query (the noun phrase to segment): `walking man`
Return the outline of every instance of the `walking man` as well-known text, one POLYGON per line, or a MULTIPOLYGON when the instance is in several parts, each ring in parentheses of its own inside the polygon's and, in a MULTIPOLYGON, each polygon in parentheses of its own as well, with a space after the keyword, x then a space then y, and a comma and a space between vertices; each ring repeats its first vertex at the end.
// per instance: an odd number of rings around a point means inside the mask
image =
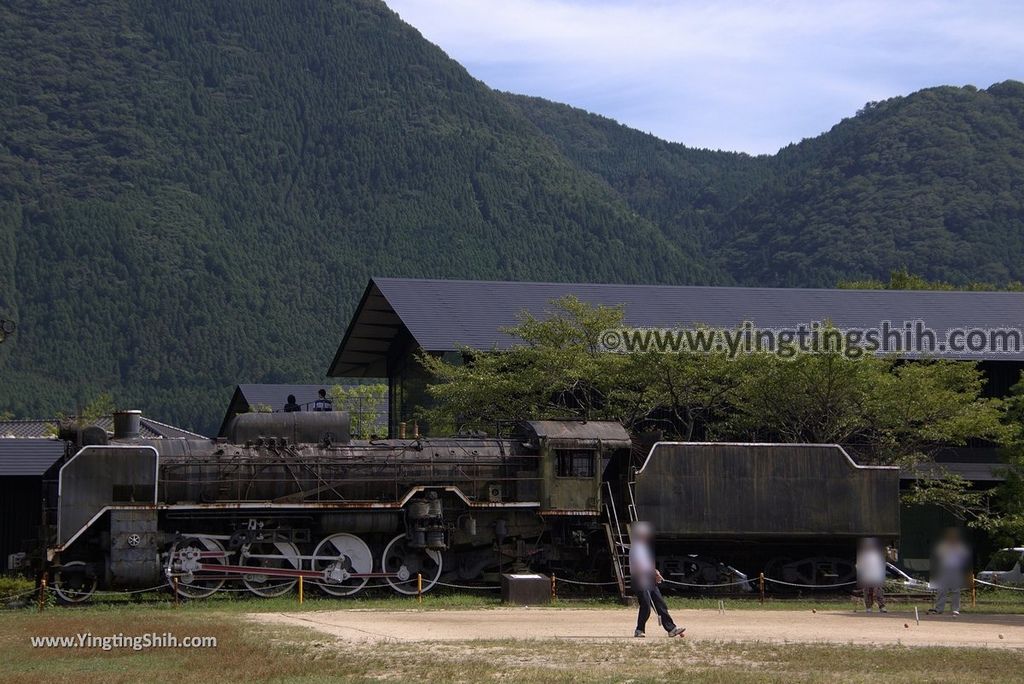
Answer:
POLYGON ((668 608, 658 586, 664 580, 655 566, 653 553, 650 545, 652 541, 653 531, 649 523, 637 522, 630 527, 631 542, 629 555, 630 575, 633 589, 639 601, 639 613, 634 637, 645 637, 645 627, 653 607, 661 619, 661 624, 670 637, 682 636, 686 629, 676 626, 670 615, 668 608))

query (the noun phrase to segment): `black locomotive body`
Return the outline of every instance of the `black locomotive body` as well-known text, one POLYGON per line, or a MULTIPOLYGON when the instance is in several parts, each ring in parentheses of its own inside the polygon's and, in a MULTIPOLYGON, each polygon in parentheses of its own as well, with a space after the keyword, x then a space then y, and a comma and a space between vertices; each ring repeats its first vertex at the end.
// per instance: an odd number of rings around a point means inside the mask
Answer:
POLYGON ((230 587, 269 597, 289 592, 300 579, 331 595, 349 596, 376 585, 411 594, 438 585, 493 581, 497 572, 526 569, 556 572, 563 577, 614 578, 623 591, 628 581, 623 562, 631 520, 648 520, 656 524, 663 575, 688 584, 716 584, 728 576, 759 571, 774 558, 782 577, 810 561, 815 569, 806 575, 816 584, 847 572, 857 536, 875 536, 894 542, 899 527, 897 470, 857 466, 836 446, 664 444, 638 450, 620 424, 600 422, 544 421, 524 423, 508 438, 477 437, 351 440, 347 415, 341 412, 237 415, 224 440, 139 439, 137 411, 118 414, 113 439, 101 431, 77 435, 83 446, 61 466, 55 537, 46 552, 51 584, 63 601, 82 601, 97 589, 140 589, 166 584, 185 597, 200 598, 230 587))
POLYGON ((526 567, 555 570, 584 568, 594 555, 592 545, 606 543, 602 525, 602 473, 607 463, 630 458, 630 438, 618 423, 542 421, 523 424, 514 437, 352 441, 344 412, 237 415, 225 440, 146 440, 137 438, 128 414, 112 441, 84 445, 60 470, 56 542, 48 551, 54 588, 66 602, 86 596, 96 588, 145 588, 167 581, 186 597, 198 598, 238 583, 257 595, 272 596, 288 592, 300 577, 331 595, 353 595, 367 586, 385 585, 405 594, 430 590, 438 581, 457 583, 478 580, 493 572, 526 567))

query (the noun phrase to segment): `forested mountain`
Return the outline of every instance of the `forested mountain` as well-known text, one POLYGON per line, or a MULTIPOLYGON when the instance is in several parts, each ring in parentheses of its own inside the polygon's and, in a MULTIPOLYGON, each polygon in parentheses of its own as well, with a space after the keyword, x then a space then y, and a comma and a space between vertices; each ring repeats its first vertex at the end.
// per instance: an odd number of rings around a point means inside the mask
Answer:
POLYGON ((886 277, 893 270, 906 268, 929 279, 957 284, 984 282, 999 284, 1024 279, 1024 83, 1008 81, 980 90, 974 87, 938 87, 868 105, 824 134, 787 147, 770 158, 694 149, 666 142, 580 110, 534 98, 509 96, 576 164, 601 178, 639 213, 657 223, 670 239, 691 243, 695 252, 739 284, 829 288, 842 280, 886 277))
POLYGON ((574 164, 597 176, 612 188, 639 214, 655 223, 671 241, 688 245, 707 262, 715 257, 713 253, 701 253, 704 247, 716 244, 715 232, 720 228, 723 218, 766 181, 771 171, 771 159, 767 157, 690 148, 624 126, 610 119, 539 98, 506 94, 559 148, 574 164))
POLYGON ((19 321, 19 330, 0 350, 0 407, 19 415, 46 414, 104 390, 157 416, 196 428, 210 427, 238 381, 313 381, 321 377, 363 287, 372 274, 511 279, 689 282, 720 281, 719 276, 690 256, 688 244, 669 240, 597 178, 579 169, 523 115, 375 0, 336 2, 134 2, 42 3, 21 0, 0 6, 0 261, 0 310, 19 321))
POLYGON ((1024 83, 1008 80, 985 89, 938 87, 868 105, 856 116, 841 122, 824 135, 781 150, 772 161, 775 173, 726 220, 733 229, 719 231, 715 250, 729 271, 745 282, 787 286, 831 286, 841 279, 882 277, 901 266, 927 278, 961 284, 971 282, 1003 283, 1024 279, 1024 83))
POLYGON ((933 280, 1002 282, 1023 277, 1024 85, 1008 82, 985 90, 940 88, 876 104, 822 135, 767 157, 689 149, 564 105, 492 91, 376 0, 329 2, 98 0, 80 3, 13 0, 0 5, 0 316, 17 319, 19 330, 0 347, 0 410, 23 416, 51 414, 104 391, 159 418, 203 431, 216 423, 236 382, 316 382, 321 376, 370 275, 667 283, 832 285, 840 279, 877 278, 902 265, 933 280))

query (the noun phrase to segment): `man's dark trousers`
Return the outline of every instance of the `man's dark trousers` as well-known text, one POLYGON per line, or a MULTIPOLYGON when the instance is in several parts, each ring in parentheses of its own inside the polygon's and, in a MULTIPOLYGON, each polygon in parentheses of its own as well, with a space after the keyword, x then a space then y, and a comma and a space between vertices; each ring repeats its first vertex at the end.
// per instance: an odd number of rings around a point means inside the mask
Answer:
POLYGON ((643 632, 651 613, 652 603, 655 610, 661 618, 662 627, 668 632, 672 631, 676 626, 671 617, 664 599, 657 585, 652 583, 650 589, 638 589, 637 594, 639 602, 639 610, 637 626, 637 630, 643 632))

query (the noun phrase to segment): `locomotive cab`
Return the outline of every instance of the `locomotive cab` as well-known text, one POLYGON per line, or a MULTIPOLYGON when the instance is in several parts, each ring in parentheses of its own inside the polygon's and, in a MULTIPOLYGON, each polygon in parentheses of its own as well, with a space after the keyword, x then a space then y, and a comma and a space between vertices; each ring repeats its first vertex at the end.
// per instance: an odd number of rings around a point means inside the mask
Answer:
POLYGON ((525 438, 537 448, 540 456, 540 514, 547 516, 598 516, 602 506, 602 474, 608 461, 619 456, 624 449, 627 454, 632 442, 625 429, 619 423, 558 420, 528 422, 524 426, 525 438))

